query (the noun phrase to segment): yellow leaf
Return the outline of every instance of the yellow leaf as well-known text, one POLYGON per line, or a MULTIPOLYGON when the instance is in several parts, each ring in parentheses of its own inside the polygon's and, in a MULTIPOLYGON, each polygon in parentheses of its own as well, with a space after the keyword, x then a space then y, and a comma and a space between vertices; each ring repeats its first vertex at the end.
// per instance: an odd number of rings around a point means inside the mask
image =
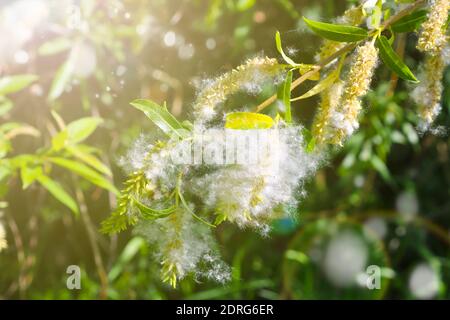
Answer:
POLYGON ((261 129, 267 129, 271 128, 275 124, 274 120, 270 117, 266 115, 258 113, 242 112, 227 113, 225 127, 228 129, 242 130, 261 129))

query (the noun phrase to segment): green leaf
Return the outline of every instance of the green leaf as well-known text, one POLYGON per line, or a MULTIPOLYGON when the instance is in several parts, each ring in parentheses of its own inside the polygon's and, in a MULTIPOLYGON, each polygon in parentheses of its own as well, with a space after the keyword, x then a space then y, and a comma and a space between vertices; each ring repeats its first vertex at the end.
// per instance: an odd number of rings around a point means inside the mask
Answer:
POLYGON ((245 11, 249 9, 255 5, 256 0, 238 0, 236 4, 236 8, 240 11, 245 11))
POLYGON ((13 108, 13 104, 11 100, 5 98, 1 98, 0 96, 0 117, 6 114, 13 108))
POLYGON ((31 75, 29 74, 27 75, 20 75, 4 77, 0 79, 0 96, 2 96, 13 93, 17 92, 27 87, 39 78, 35 75, 31 75))
POLYGON ((242 112, 233 112, 235 113, 230 113, 226 115, 226 119, 225 128, 229 129, 240 130, 263 129, 267 129, 271 128, 275 124, 274 120, 270 117, 266 115, 258 113, 242 112))
POLYGON ((20 172, 21 173, 22 187, 24 189, 26 189, 35 181, 41 176, 43 175, 43 172, 42 167, 36 167, 32 168, 27 166, 22 166, 20 172))
POLYGON ((311 131, 303 127, 302 134, 306 144, 305 147, 305 151, 308 153, 312 153, 314 150, 316 143, 315 139, 312 134, 311 131))
POLYGON ((161 106, 150 100, 139 99, 132 102, 131 103, 132 106, 144 112, 147 117, 164 132, 169 136, 173 134, 180 138, 185 138, 187 130, 178 121, 167 109, 161 106))
POLYGON ((84 117, 86 118, 81 118, 72 122, 67 125, 67 130, 69 143, 75 144, 83 141, 90 136, 103 121, 101 118, 95 117, 84 117))
POLYGON ((108 278, 110 282, 114 281, 122 272, 126 265, 134 258, 141 248, 145 246, 146 242, 144 238, 138 237, 133 237, 127 244, 123 250, 116 263, 111 269, 111 270, 108 274, 108 278))
POLYGON ((380 36, 377 40, 376 44, 379 49, 381 57, 386 66, 387 66, 401 78, 415 83, 419 82, 415 76, 398 55, 393 49, 389 43, 389 40, 384 36, 380 36))
POLYGON ((84 162, 100 172, 108 176, 112 176, 112 174, 111 170, 96 157, 78 146, 72 145, 74 146, 67 146, 66 149, 70 154, 84 162))
POLYGON ((58 157, 49 157, 48 160, 53 163, 59 166, 69 170, 85 179, 93 184, 110 191, 116 194, 120 194, 119 193, 115 186, 101 175, 94 170, 83 164, 75 161, 58 157))
POLYGON ((285 54, 283 49, 282 46, 281 38, 280 33, 281 32, 277 31, 275 37, 276 43, 276 47, 278 51, 282 56, 286 63, 292 66, 297 67, 301 65, 299 64, 298 64, 285 54))
POLYGON ((408 32, 412 32, 418 29, 423 22, 426 21, 428 12, 427 10, 418 10, 402 18, 392 25, 391 26, 392 31, 398 33, 408 32))
POLYGON ((13 174, 13 171, 10 165, 8 160, 0 160, 0 182, 1 182, 8 177, 13 174))
POLYGON ((148 220, 154 220, 167 217, 168 216, 172 214, 176 211, 176 207, 175 206, 165 209, 153 209, 147 206, 135 198, 133 196, 133 203, 139 210, 144 218, 148 220))
POLYGON ((290 96, 291 98, 291 88, 293 73, 292 71, 289 71, 286 76, 285 80, 280 87, 278 93, 278 99, 282 101, 284 105, 285 109, 285 120, 287 123, 291 123, 292 121, 291 104, 290 96))
POLYGON ((310 20, 304 17, 305 22, 312 31, 326 39, 341 42, 355 42, 363 40, 368 37, 368 33, 365 29, 353 26, 342 25, 338 25, 310 20))
MULTIPOLYGON (((295 62, 285 54, 283 49, 282 46, 281 39, 279 31, 277 31, 275 36, 276 42, 276 47, 279 53, 280 53, 287 64, 299 70, 300 74, 304 74, 312 70, 315 66, 310 64, 300 64, 295 62)), ((316 73, 309 77, 309 79, 315 81, 319 80, 320 76, 319 72, 316 73)))
POLYGON ((307 92, 301 96, 293 99, 290 101, 295 101, 305 99, 311 97, 320 93, 328 88, 334 84, 339 77, 340 71, 339 67, 337 69, 330 73, 326 78, 322 80, 318 83, 311 89, 307 92))
POLYGON ((384 180, 388 182, 392 182, 392 178, 390 174, 389 170, 385 163, 377 156, 376 155, 372 155, 370 158, 370 162, 377 172, 382 176, 384 180))
POLYGON ((64 130, 59 132, 54 136, 52 138, 52 147, 54 151, 59 151, 64 148, 67 142, 68 135, 67 130, 64 130))
POLYGON ((58 200, 70 209, 74 214, 78 215, 79 211, 76 203, 72 197, 65 191, 59 183, 44 175, 37 176, 37 181, 45 188, 58 200))
POLYGON ((60 97, 64 90, 67 84, 71 79, 74 68, 71 57, 71 54, 67 61, 61 65, 56 74, 54 78, 49 92, 48 99, 49 101, 53 101, 60 97))
POLYGON ((46 42, 39 47, 38 52, 41 55, 45 56, 49 55, 53 55, 69 49, 71 48, 72 44, 72 42, 68 39, 64 37, 59 37, 46 42))

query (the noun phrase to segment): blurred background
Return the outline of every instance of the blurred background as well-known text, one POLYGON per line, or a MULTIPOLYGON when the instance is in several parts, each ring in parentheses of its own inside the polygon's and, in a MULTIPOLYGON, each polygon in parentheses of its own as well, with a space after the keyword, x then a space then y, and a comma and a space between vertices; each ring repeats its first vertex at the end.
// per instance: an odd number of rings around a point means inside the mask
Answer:
MULTIPOLYGON (((203 80, 220 75, 256 55, 278 57, 273 36, 279 30, 288 53, 296 61, 312 64, 321 40, 307 31, 300 17, 329 20, 342 14, 353 1, 299 0, 27 0, 0 0, 0 299, 185 299, 448 299, 450 279, 450 191, 449 136, 447 130, 419 136, 415 129, 417 118, 414 105, 408 95, 412 88, 392 77, 386 68, 379 68, 373 87, 365 102, 366 107, 360 129, 342 149, 332 153, 327 165, 306 185, 307 195, 292 212, 297 217, 276 221, 269 239, 224 223, 216 232, 224 260, 232 266, 232 282, 222 285, 186 277, 176 291, 161 283, 158 264, 152 259, 152 248, 130 231, 109 238, 99 233, 99 225, 115 207, 114 184, 119 190, 125 177, 117 162, 141 133, 151 137, 157 134, 156 127, 128 104, 135 98, 148 98, 160 103, 166 100, 170 110, 180 119, 189 119, 197 87, 203 80), (65 125, 87 117, 102 118, 78 135, 76 152, 57 145, 65 125), (50 154, 79 163, 88 163, 96 170, 95 175, 81 167, 42 165, 46 180, 35 181, 37 155, 50 154), (78 265, 81 269, 81 290, 67 290, 68 265, 78 265), (380 289, 367 289, 367 266, 379 267, 381 279, 380 289), (78 203, 79 213, 71 213, 71 201, 78 203), (2 233, 6 235, 7 247, 2 250, 2 233)), ((319 101, 311 98, 294 104, 296 120, 309 126, 319 101)), ((399 39, 408 65, 416 68, 422 57, 415 48, 416 34, 399 39)), ((448 129, 450 122, 450 73, 446 70, 444 104, 438 124, 448 129)), ((256 105, 274 93, 268 88, 261 96, 240 96, 229 103, 249 106, 256 105)), ((307 90, 307 85, 297 90, 296 94, 307 90)))

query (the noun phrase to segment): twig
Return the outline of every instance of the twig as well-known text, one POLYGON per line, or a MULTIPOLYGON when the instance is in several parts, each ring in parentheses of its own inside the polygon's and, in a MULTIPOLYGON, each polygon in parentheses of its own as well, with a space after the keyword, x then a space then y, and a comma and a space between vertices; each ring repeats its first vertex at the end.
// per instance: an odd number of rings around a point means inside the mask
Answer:
MULTIPOLYGON (((305 81, 327 66, 337 58, 341 55, 350 51, 356 48, 359 42, 357 42, 348 44, 341 49, 330 56, 324 59, 318 63, 315 67, 298 78, 292 83, 291 87, 291 91, 293 90, 305 81)), ((383 23, 380 28, 381 31, 384 30, 399 20, 423 5, 426 3, 426 0, 419 0, 406 8, 390 18, 383 23)), ((255 112, 259 112, 269 106, 276 101, 277 97, 278 96, 274 95, 269 98, 260 104, 255 108, 255 112)), ((369 37, 375 35, 379 30, 376 30, 370 33, 369 32, 369 37)))
POLYGON ((92 250, 97 271, 101 284, 100 299, 106 299, 107 296, 108 280, 103 261, 97 241, 96 236, 96 232, 92 222, 89 215, 84 195, 82 191, 78 185, 76 178, 74 178, 75 192, 77 200, 79 204, 80 214, 84 224, 85 224, 87 231, 89 240, 92 250))

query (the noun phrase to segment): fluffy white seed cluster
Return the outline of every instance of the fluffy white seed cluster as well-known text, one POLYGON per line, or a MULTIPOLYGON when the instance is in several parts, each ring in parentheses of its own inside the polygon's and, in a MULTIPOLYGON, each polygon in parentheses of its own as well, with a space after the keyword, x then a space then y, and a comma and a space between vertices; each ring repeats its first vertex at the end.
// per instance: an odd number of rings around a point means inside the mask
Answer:
MULTIPOLYGON (((241 226, 252 226, 264 233, 268 232, 270 220, 279 214, 277 206, 294 201, 296 187, 317 167, 319 161, 316 156, 307 154, 303 151, 304 143, 300 126, 289 129, 285 128, 279 138, 282 157, 276 167, 269 160, 261 162, 257 166, 236 164, 226 165, 211 165, 204 162, 178 163, 173 157, 173 153, 179 145, 173 140, 155 143, 153 139, 142 136, 138 138, 127 155, 120 160, 121 165, 131 174, 139 178, 139 185, 128 203, 127 215, 138 218, 134 232, 145 237, 155 248, 155 256, 161 264, 162 279, 173 286, 181 279, 189 274, 222 282, 230 280, 230 268, 221 260, 217 250, 217 244, 212 234, 211 224, 227 220, 234 222, 241 226), (141 213, 142 208, 133 204, 133 197, 149 209, 159 213, 171 206, 176 206, 175 211, 168 215, 154 219, 150 219, 141 213), (195 201, 189 202, 192 197, 195 201)), ((201 91, 194 106, 195 113, 195 128, 191 136, 183 141, 193 141, 197 133, 209 129, 224 130, 223 125, 213 125, 212 119, 220 121, 224 112, 219 109, 227 97, 240 91, 256 94, 267 81, 272 83, 281 77, 283 69, 274 59, 256 57, 234 70, 208 82, 201 91)), ((219 144, 223 143, 212 134, 208 143, 219 144)))
POLYGON ((211 233, 211 229, 206 225, 196 222, 191 214, 185 210, 181 209, 172 215, 166 218, 153 221, 143 221, 139 223, 135 229, 135 233, 146 238, 150 244, 155 246, 155 256, 167 270, 163 270, 163 272, 174 273, 178 280, 182 279, 187 275, 192 273, 197 276, 207 278, 222 283, 227 282, 230 278, 230 269, 220 258, 217 252, 216 243, 211 233))
MULTIPOLYGON (((305 142, 303 138, 301 126, 276 128, 274 132, 278 139, 276 156, 268 155, 265 162, 263 158, 255 164, 236 164, 220 167, 215 171, 205 175, 195 181, 195 188, 198 194, 204 196, 204 202, 207 208, 220 214, 224 219, 235 223, 242 228, 247 227, 255 228, 263 234, 267 234, 269 230, 269 222, 285 214, 280 206, 288 204, 294 205, 296 201, 302 194, 301 185, 317 168, 321 161, 321 156, 315 153, 306 153, 305 148, 305 142)), ((258 130, 252 130, 256 136, 258 130)), ((261 150, 257 153, 262 154, 261 150)))

